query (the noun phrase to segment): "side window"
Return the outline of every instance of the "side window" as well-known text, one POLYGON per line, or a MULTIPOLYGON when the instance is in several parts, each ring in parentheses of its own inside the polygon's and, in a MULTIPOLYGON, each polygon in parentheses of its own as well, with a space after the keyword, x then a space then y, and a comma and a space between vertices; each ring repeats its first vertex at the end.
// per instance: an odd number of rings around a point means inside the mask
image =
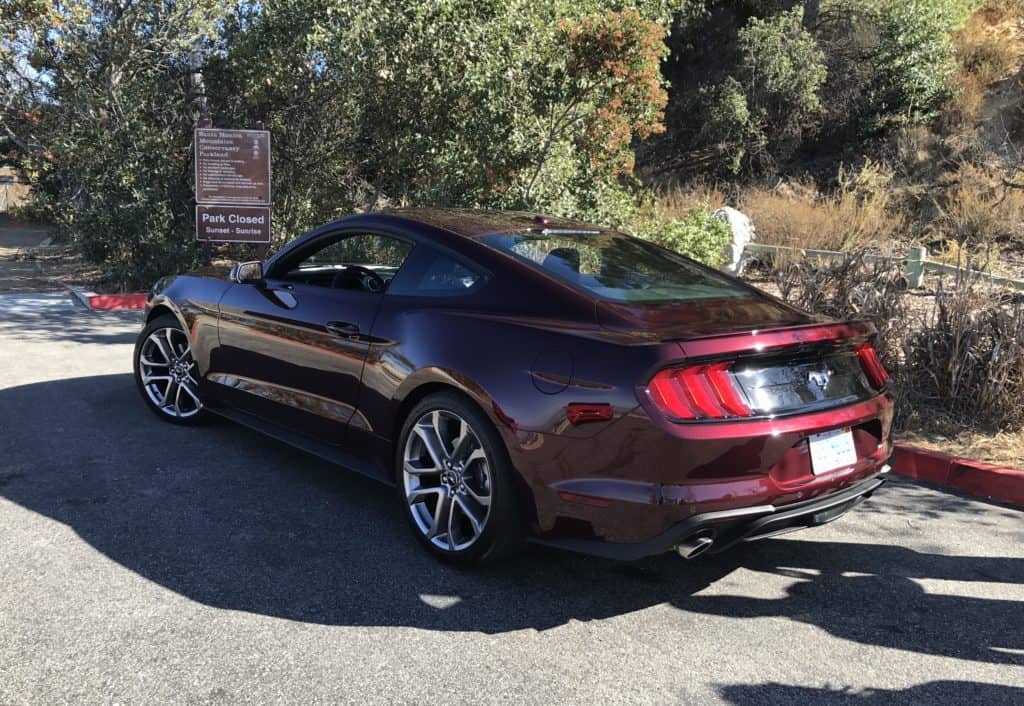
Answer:
POLYGON ((283 280, 338 289, 362 290, 377 293, 387 288, 413 249, 413 244, 400 239, 371 233, 356 233, 326 239, 296 254, 289 260, 281 263, 275 274, 283 280))
POLYGON ((294 267, 299 270, 329 267, 336 268, 354 264, 374 269, 378 268, 399 269, 413 247, 407 242, 390 237, 373 234, 358 234, 331 242, 302 258, 294 267))
POLYGON ((486 280, 486 276, 466 264, 442 252, 429 247, 419 247, 389 293, 395 294, 431 297, 466 295, 486 280))

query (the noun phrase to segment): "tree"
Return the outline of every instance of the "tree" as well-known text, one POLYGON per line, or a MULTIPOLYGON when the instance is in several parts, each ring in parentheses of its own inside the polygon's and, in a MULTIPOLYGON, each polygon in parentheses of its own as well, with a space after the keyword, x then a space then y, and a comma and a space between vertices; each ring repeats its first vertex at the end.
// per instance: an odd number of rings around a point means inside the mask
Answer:
POLYGON ((50 217, 80 244, 88 258, 106 264, 116 285, 135 287, 159 271, 173 271, 193 262, 190 149, 192 121, 188 54, 208 39, 224 9, 218 0, 192 0, 188 2, 107 2, 72 0, 54 3, 21 2, 13 13, 7 6, 0 20, 0 57, 4 94, 0 115, 0 128, 16 146, 18 167, 29 175, 50 217))
POLYGON ((892 0, 878 5, 875 9, 879 32, 879 40, 871 59, 878 75, 874 83, 873 102, 879 115, 895 114, 910 122, 927 122, 934 118, 951 94, 951 80, 956 70, 951 34, 967 20, 973 3, 968 0, 892 0))
POLYGON ((629 227, 653 238, 678 226, 662 218, 631 176, 635 143, 661 130, 667 86, 659 71, 667 26, 686 0, 555 0, 546 4, 519 0, 361 0, 277 0, 260 4, 217 0, 74 0, 51 5, 20 0, 18 12, 3 15, 3 61, 8 91, 0 125, 16 142, 19 164, 38 186, 39 203, 91 258, 106 265, 120 286, 136 287, 194 264, 191 137, 195 116, 191 69, 201 68, 209 110, 219 126, 244 128, 263 120, 272 132, 275 242, 280 243, 317 224, 359 208, 406 204, 524 208, 593 219, 629 227))
POLYGON ((812 125, 822 108, 818 93, 827 76, 824 55, 813 37, 803 26, 803 7, 798 5, 792 9, 764 19, 751 18, 738 34, 738 46, 741 57, 737 68, 738 78, 745 92, 753 123, 775 156, 787 156, 799 142, 803 132, 812 125))

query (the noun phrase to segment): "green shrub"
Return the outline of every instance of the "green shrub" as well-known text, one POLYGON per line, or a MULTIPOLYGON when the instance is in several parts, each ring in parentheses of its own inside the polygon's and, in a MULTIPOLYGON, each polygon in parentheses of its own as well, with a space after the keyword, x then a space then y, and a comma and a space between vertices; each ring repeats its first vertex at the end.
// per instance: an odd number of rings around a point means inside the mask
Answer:
POLYGON ((914 124, 931 121, 951 96, 951 82, 957 69, 951 34, 966 21, 973 3, 968 0, 891 0, 879 4, 875 18, 879 39, 871 58, 877 74, 874 84, 873 109, 880 116, 894 115, 914 124))
POLYGON ((144 0, 126 5, 79 0, 53 4, 25 0, 17 12, 0 14, 0 36, 16 38, 0 45, 0 83, 6 98, 0 110, 0 134, 13 134, 19 169, 33 177, 44 205, 91 259, 104 264, 122 286, 139 286, 168 271, 185 269, 197 260, 192 233, 191 134, 194 118, 190 60, 200 56, 211 115, 218 126, 244 128, 262 120, 273 133, 274 242, 280 244, 317 224, 356 209, 403 205, 479 206, 527 209, 596 218, 607 200, 637 205, 637 188, 631 179, 634 143, 661 130, 667 85, 660 74, 666 28, 686 0, 561 0, 528 4, 515 0, 367 0, 357 3, 309 0, 250 3, 212 0, 184 3, 144 0))
POLYGON ((722 264, 725 247, 731 242, 732 234, 728 224, 721 220, 712 217, 707 206, 697 206, 686 211, 682 218, 656 218, 639 234, 662 246, 688 256, 705 264, 716 267, 722 264))
POLYGON ((700 142, 714 145, 717 152, 724 160, 727 170, 734 174, 740 171, 745 157, 752 146, 758 153, 764 147, 765 135, 754 122, 743 87, 735 78, 729 76, 721 83, 712 87, 702 87, 699 92, 699 103, 702 107, 703 119, 698 138, 700 142))
POLYGON ((791 10, 765 19, 751 18, 739 32, 738 47, 741 54, 739 76, 756 119, 763 123, 763 128, 773 134, 782 136, 799 132, 808 119, 814 117, 822 108, 817 92, 826 79, 825 57, 814 38, 803 26, 803 7, 798 5, 791 10))
POLYGON ((818 93, 826 78, 825 58, 815 39, 802 25, 803 9, 799 6, 765 18, 751 17, 737 33, 737 61, 730 74, 714 86, 700 88, 698 95, 700 125, 697 132, 697 143, 714 145, 729 172, 738 172, 745 161, 763 166, 790 155, 808 128, 813 127, 822 109, 818 93))

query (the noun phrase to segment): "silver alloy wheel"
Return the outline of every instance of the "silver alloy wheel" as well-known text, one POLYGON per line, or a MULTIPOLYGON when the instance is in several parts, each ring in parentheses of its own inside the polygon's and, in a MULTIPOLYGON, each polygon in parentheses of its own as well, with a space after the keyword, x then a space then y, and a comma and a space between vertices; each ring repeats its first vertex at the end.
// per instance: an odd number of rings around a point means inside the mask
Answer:
POLYGON ((461 551, 471 546, 483 533, 490 515, 492 484, 490 462, 478 437, 468 422, 456 414, 446 410, 433 410, 422 415, 416 422, 406 442, 403 457, 403 484, 405 495, 416 526, 434 546, 447 551, 461 551))
POLYGON ((203 408, 198 392, 198 383, 195 376, 195 363, 192 358, 189 341, 185 333, 180 329, 168 327, 155 330, 149 335, 140 348, 139 357, 139 373, 143 387, 152 403, 168 416, 184 419, 198 414, 203 408))

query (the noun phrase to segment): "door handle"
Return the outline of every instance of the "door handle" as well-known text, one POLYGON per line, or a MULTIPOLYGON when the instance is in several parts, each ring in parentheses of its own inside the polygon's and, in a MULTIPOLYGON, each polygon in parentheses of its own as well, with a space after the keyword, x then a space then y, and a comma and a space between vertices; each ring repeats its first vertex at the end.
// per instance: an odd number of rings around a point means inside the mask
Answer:
POLYGON ((337 335, 350 338, 359 335, 360 331, 359 326, 355 324, 347 322, 332 321, 325 323, 325 328, 330 332, 337 335))

